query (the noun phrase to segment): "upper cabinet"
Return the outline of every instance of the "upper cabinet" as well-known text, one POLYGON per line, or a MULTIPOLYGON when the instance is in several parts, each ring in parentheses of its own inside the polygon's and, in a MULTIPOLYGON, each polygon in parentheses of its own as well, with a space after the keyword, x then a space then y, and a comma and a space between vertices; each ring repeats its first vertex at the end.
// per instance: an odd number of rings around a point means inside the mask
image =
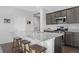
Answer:
POLYGON ((49 24, 47 25, 52 24, 56 24, 55 15, 55 13, 50 13, 52 14, 47 14, 46 17, 46 24, 49 24))
POLYGON ((67 12, 67 21, 65 22, 70 23, 74 23, 75 22, 75 18, 74 9, 72 8, 73 9, 68 9, 67 12))
POLYGON ((57 18, 61 17, 65 17, 67 15, 66 10, 63 10, 55 12, 55 17, 57 18))
POLYGON ((66 10, 62 10, 61 13, 61 17, 63 17, 67 15, 67 11, 66 10))
POLYGON ((52 24, 52 15, 51 14, 47 14, 46 17, 46 24, 49 24, 47 25, 52 24))
POLYGON ((73 7, 75 8, 68 9, 67 12, 67 23, 79 23, 79 7, 73 7))
POLYGON ((55 13, 52 13, 52 24, 56 24, 56 18, 55 13))
POLYGON ((55 17, 57 18, 61 17, 61 11, 57 11, 56 13, 55 11, 55 17))
POLYGON ((75 13, 74 11, 75 21, 77 23, 79 23, 79 7, 75 7, 74 9, 75 13))
POLYGON ((46 24, 56 24, 56 18, 63 17, 67 16, 66 17, 66 23, 79 23, 79 6, 78 6, 76 7, 75 7, 63 10, 51 13, 48 13, 46 17, 47 17, 46 20, 46 24))

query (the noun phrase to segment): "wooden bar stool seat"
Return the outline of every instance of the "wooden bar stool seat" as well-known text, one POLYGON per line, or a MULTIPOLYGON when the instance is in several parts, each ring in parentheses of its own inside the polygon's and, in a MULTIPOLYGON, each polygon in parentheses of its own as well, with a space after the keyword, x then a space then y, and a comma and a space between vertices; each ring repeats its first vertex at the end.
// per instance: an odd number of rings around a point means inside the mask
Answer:
POLYGON ((24 49, 22 49, 24 53, 29 52, 30 52, 30 46, 29 48, 30 44, 30 41, 26 40, 22 40, 22 48, 24 49))
POLYGON ((30 45, 30 49, 32 53, 34 51, 36 53, 40 53, 44 52, 45 54, 46 48, 41 46, 37 44, 33 44, 35 45, 30 45))

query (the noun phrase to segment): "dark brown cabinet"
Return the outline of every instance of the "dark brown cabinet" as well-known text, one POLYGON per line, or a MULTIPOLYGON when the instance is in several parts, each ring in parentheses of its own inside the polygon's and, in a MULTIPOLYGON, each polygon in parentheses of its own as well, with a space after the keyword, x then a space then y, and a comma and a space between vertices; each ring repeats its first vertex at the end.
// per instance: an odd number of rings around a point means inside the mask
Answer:
POLYGON ((79 47, 79 33, 75 32, 77 33, 74 33, 74 37, 73 35, 74 38, 74 41, 73 46, 78 47, 79 47))
POLYGON ((62 36, 58 37, 56 37, 54 43, 55 41, 54 46, 54 52, 57 53, 61 53, 62 51, 62 45, 63 47, 62 42, 62 36))
POLYGON ((68 45, 73 46, 74 40, 74 35, 73 37, 74 33, 72 32, 66 32, 65 35, 65 40, 64 41, 65 45, 68 45))
POLYGON ((56 18, 55 13, 52 13, 52 24, 56 24, 56 18))
POLYGON ((75 21, 74 9, 68 9, 67 12, 67 21, 65 22, 70 23, 74 23, 75 21))
POLYGON ((55 14, 53 13, 49 14, 47 14, 46 20, 46 24, 56 24, 56 21, 55 14))
POLYGON ((79 33, 75 32, 67 32, 65 33, 64 44, 67 45, 75 47, 79 47, 79 33))
POLYGON ((62 18, 63 17, 67 16, 67 11, 66 10, 62 10, 61 13, 62 18))
POLYGON ((67 23, 79 23, 79 7, 73 7, 75 8, 68 9, 67 12, 67 23))
POLYGON ((51 14, 47 14, 46 17, 46 24, 52 24, 52 15, 51 14))
POLYGON ((61 11, 57 11, 56 13, 55 11, 55 17, 57 18, 61 17, 61 11))
POLYGON ((74 7, 72 8, 71 8, 59 11, 51 13, 48 13, 46 17, 46 24, 56 24, 56 18, 63 17, 67 16, 66 17, 66 23, 79 23, 79 7, 74 7))
POLYGON ((74 11, 75 20, 74 18, 75 22, 75 23, 79 23, 79 7, 75 7, 74 9, 75 13, 74 11))
POLYGON ((63 17, 65 17, 67 15, 66 10, 61 10, 63 11, 59 11, 47 14, 46 17, 46 24, 58 24, 56 22, 56 18, 63 17))

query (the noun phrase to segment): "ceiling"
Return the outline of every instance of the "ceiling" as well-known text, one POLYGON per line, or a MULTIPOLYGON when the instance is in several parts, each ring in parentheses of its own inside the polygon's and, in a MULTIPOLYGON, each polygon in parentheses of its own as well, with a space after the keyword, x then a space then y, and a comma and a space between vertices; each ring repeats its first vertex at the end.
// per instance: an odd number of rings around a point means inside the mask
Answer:
POLYGON ((47 14, 48 13, 60 10, 73 7, 75 6, 16 6, 16 8, 21 8, 19 9, 27 10, 34 13, 39 12, 39 10, 43 8, 43 9, 47 10, 47 14))

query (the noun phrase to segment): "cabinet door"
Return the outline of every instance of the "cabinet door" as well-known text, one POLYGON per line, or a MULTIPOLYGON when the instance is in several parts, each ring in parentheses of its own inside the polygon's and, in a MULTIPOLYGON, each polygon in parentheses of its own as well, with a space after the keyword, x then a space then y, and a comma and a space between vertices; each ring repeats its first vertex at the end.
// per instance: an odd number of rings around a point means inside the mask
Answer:
POLYGON ((68 9, 67 12, 67 21, 65 22, 70 23, 74 23, 75 21, 74 10, 75 9, 68 9))
POLYGON ((75 17, 75 22, 78 23, 79 23, 79 7, 74 8, 75 10, 75 15, 74 13, 75 17))
POLYGON ((51 14, 47 14, 46 17, 46 22, 47 26, 48 24, 52 24, 52 15, 51 14))
POLYGON ((55 16, 56 18, 61 17, 61 11, 57 11, 59 12, 55 12, 55 16))
POLYGON ((74 41, 73 33, 71 32, 66 32, 65 35, 65 45, 69 45, 72 46, 74 41))
POLYGON ((67 10, 62 10, 61 12, 61 16, 64 17, 66 17, 65 21, 66 23, 67 17, 67 10))
POLYGON ((66 10, 62 10, 61 12, 61 16, 64 17, 67 15, 66 10))
POLYGON ((62 51, 62 36, 58 37, 56 37, 54 43, 54 52, 57 53, 61 53, 62 51))
POLYGON ((79 47, 79 33, 75 33, 74 36, 74 45, 75 47, 79 47))
POLYGON ((52 24, 56 24, 56 20, 55 13, 53 13, 51 14, 52 18, 52 24))

